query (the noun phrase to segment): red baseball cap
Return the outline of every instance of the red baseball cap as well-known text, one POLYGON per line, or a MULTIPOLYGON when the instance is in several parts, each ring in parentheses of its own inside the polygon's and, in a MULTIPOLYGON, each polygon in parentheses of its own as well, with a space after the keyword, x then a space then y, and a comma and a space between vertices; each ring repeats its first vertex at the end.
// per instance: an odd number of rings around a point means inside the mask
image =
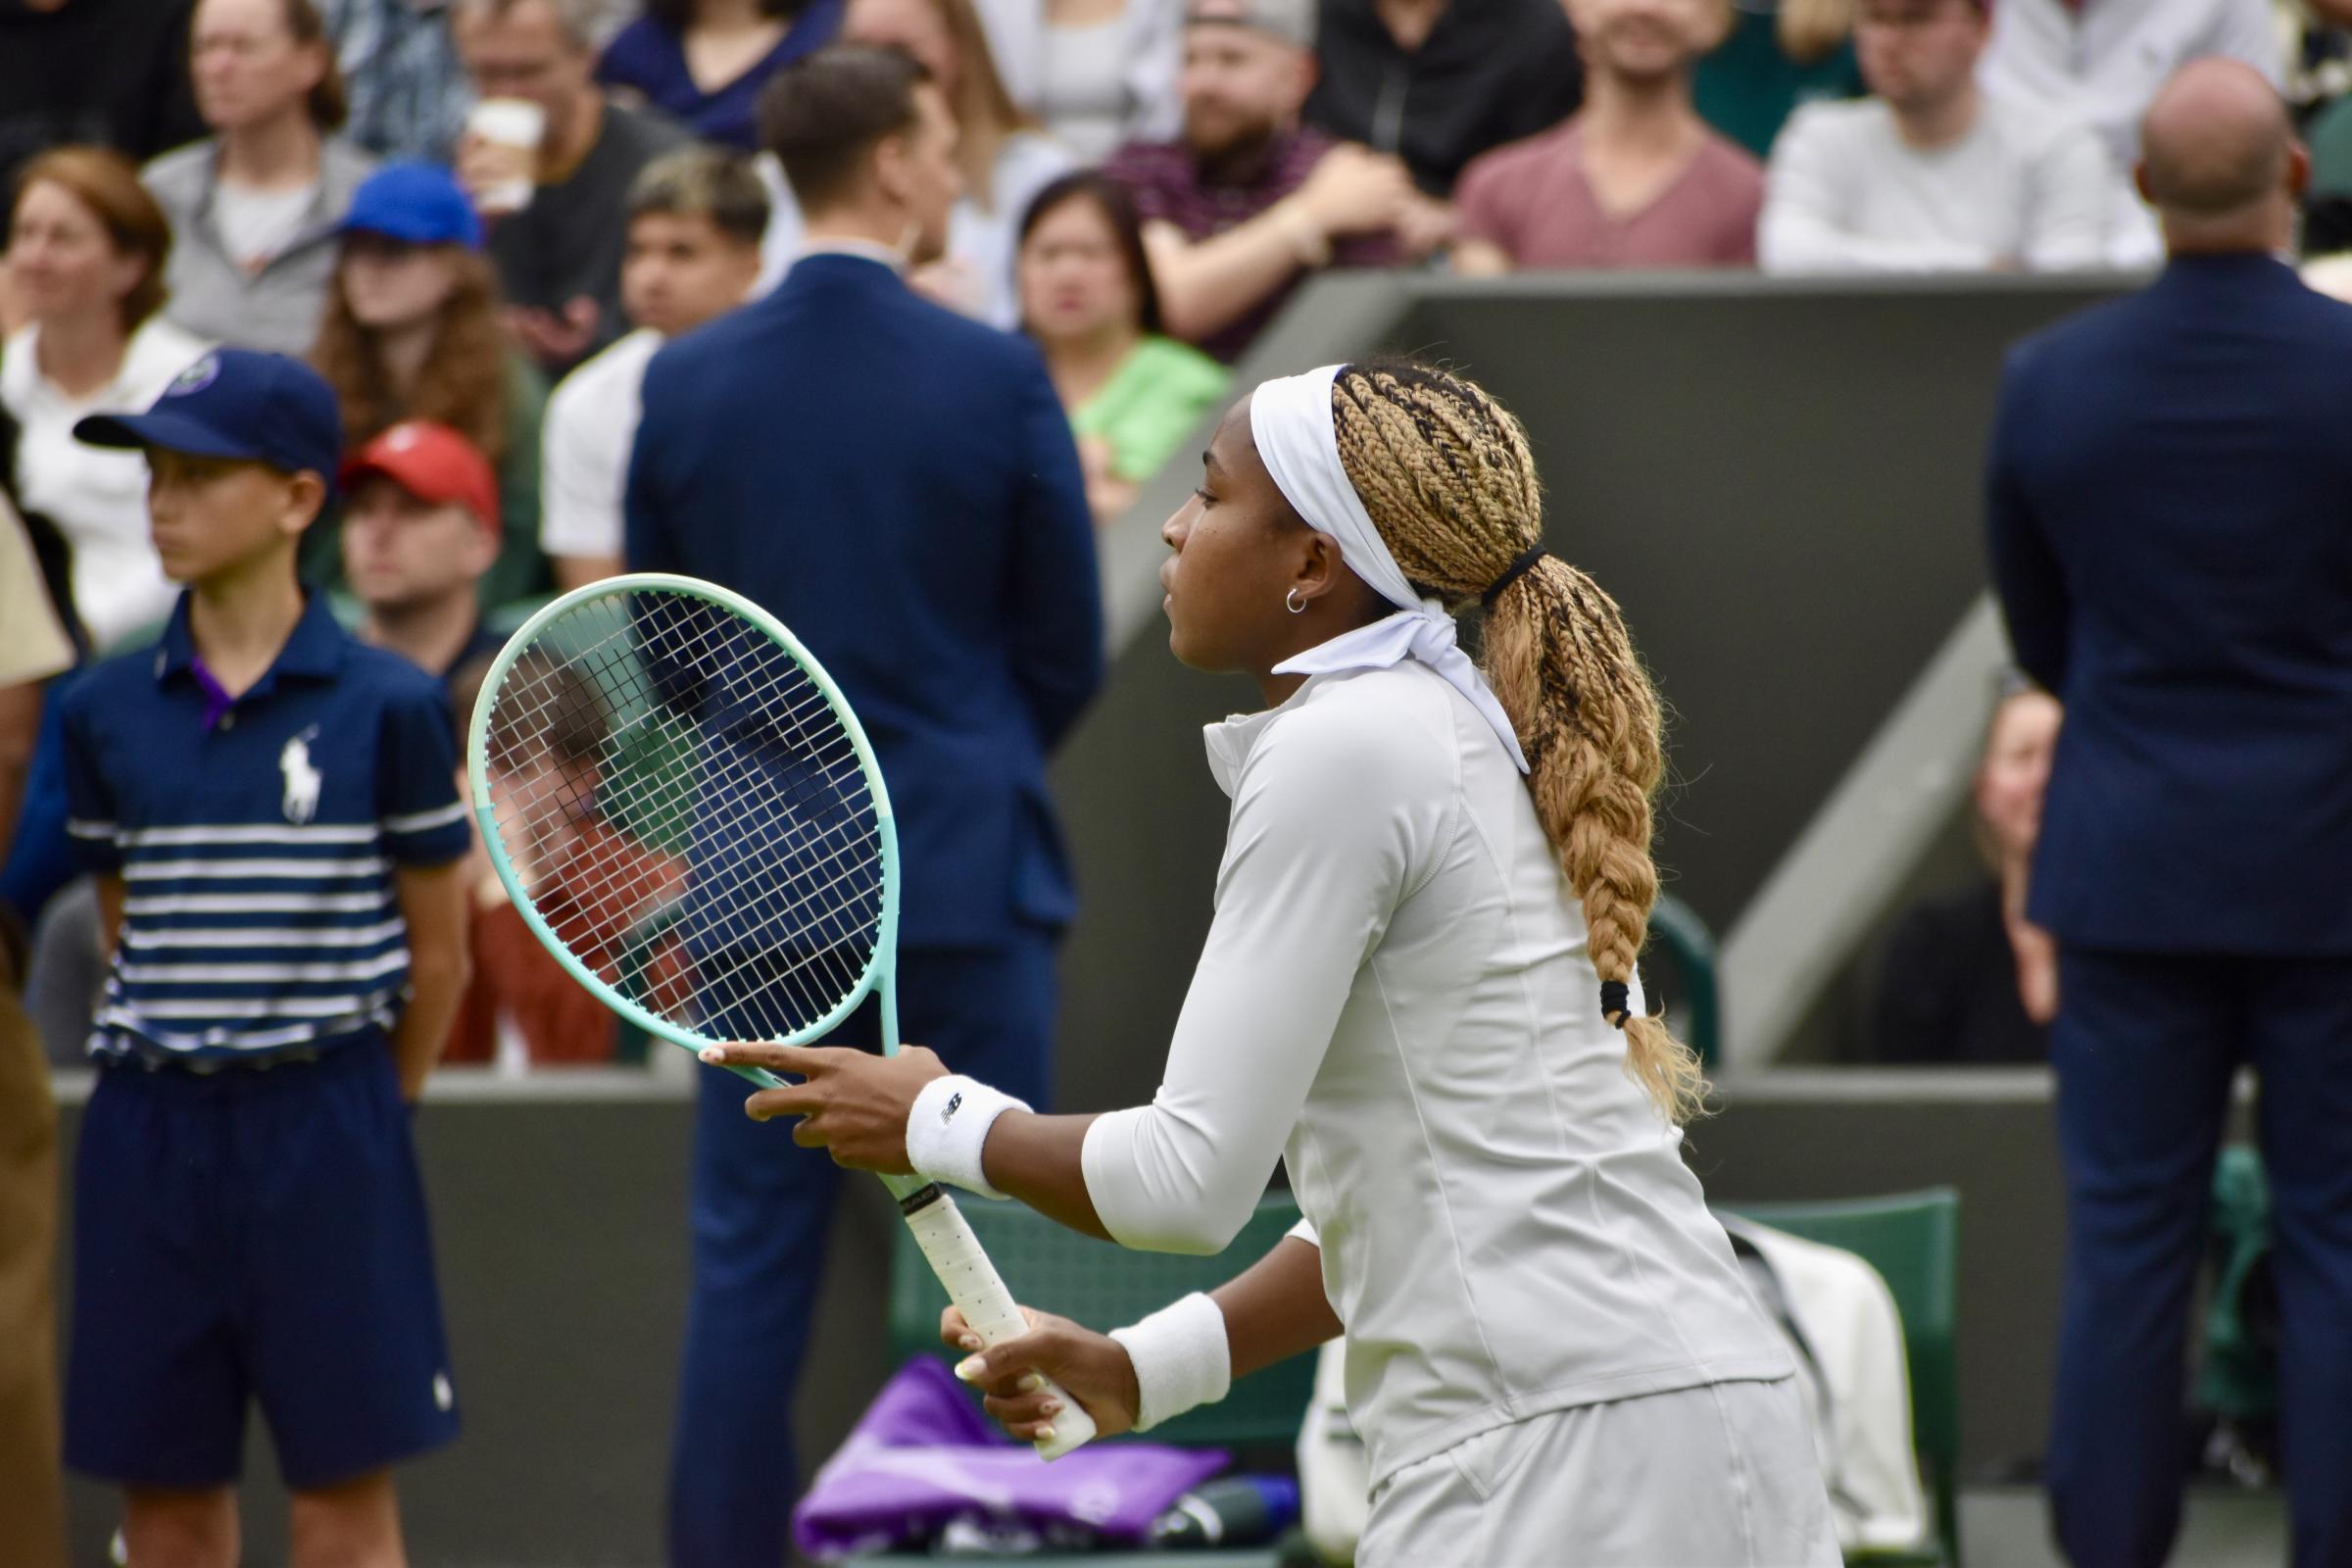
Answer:
POLYGON ((343 464, 340 478, 346 490, 368 474, 383 474, 420 500, 432 505, 461 504, 494 533, 500 529, 498 490, 493 468, 477 447, 456 429, 434 421, 409 420, 394 424, 370 440, 343 464))

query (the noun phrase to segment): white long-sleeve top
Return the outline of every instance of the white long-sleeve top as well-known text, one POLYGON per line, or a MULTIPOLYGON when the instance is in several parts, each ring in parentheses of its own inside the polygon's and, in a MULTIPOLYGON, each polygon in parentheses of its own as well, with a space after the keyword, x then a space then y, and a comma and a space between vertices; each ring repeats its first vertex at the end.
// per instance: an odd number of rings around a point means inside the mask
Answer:
POLYGON ((1209 727, 1211 768, 1234 801, 1213 921, 1152 1104, 1099 1117, 1084 1140, 1083 1171, 1098 1216, 1122 1245, 1151 1250, 1214 1252, 1239 1233, 1280 1155, 1321 1250, 1324 1289, 1348 1335, 1348 1406, 1368 1445, 1372 1482, 1487 1429, 1553 1409, 1721 1381, 1788 1376, 1793 1364, 1743 1286, 1727 1241, 1679 1152, 1680 1135, 1625 1071, 1625 1040, 1602 1020, 1581 912, 1544 835, 1526 786, 1495 733, 1458 692, 1410 660, 1390 668, 1313 677, 1281 708, 1209 727))
POLYGON ((1775 273, 1929 272, 1984 270, 2002 261, 2034 271, 2098 268, 2104 263, 2110 216, 2122 198, 2121 183, 2096 136, 2085 127, 2038 107, 2010 103, 1986 94, 1968 132, 1949 146, 1925 151, 1906 144, 1887 105, 1877 99, 1804 105, 1791 118, 1773 148, 1758 237, 1758 265, 1775 273))

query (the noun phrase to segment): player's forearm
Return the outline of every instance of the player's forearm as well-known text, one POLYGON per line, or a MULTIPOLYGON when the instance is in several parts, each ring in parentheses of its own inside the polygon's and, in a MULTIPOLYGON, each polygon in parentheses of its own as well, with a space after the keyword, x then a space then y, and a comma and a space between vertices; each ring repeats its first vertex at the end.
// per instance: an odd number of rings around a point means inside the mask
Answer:
POLYGON ((410 1000, 392 1035, 392 1048, 400 1078, 404 1101, 416 1102, 445 1046, 469 977, 469 963, 463 946, 430 953, 412 953, 410 1000))
POLYGON ((1314 1348, 1345 1332, 1324 1292, 1319 1248, 1296 1237, 1285 1237, 1254 1265, 1210 1294, 1225 1318, 1233 1378, 1238 1379, 1314 1348))
POLYGON ((1293 279, 1322 242, 1304 212, 1286 201, 1222 234, 1200 242, 1163 248, 1152 255, 1154 276, 1167 328, 1176 336, 1197 341, 1230 325, 1293 279))
POLYGON ((1096 1115, 1048 1115, 1008 1109, 991 1125, 981 1157, 989 1185, 1064 1226, 1101 1240, 1113 1241, 1096 1210, 1083 1174, 1083 1151, 1087 1131, 1097 1119, 1096 1115))

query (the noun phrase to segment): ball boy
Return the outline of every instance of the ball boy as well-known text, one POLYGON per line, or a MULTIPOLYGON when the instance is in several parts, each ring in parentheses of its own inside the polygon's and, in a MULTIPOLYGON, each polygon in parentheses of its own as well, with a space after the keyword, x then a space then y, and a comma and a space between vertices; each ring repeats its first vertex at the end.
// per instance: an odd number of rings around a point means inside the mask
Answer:
POLYGON ((441 692, 397 655, 360 646, 295 579, 296 546, 330 495, 341 433, 334 394, 308 367, 279 356, 221 350, 197 362, 143 415, 85 418, 74 431, 86 443, 143 450, 151 466, 151 531, 167 573, 185 586, 160 646, 101 664, 74 691, 64 713, 72 834, 98 880, 113 962, 89 1046, 100 1075, 83 1120, 75 1179, 74 1292, 65 1431, 68 1465, 122 1484, 128 1559, 142 1568, 228 1568, 240 1558, 235 1495, 247 1405, 260 1404, 292 1496, 292 1561, 396 1568, 404 1559, 390 1466, 452 1440, 458 1424, 408 1111, 433 1063, 466 976, 460 859, 469 840, 441 692))

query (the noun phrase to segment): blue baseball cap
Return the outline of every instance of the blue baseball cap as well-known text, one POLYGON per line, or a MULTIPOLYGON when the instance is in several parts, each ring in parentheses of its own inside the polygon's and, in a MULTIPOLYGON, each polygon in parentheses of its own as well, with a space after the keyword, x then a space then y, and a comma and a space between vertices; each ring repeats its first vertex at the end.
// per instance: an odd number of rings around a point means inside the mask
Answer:
POLYGON ((343 233, 371 233, 415 245, 455 243, 479 251, 485 242, 481 221, 466 194, 447 168, 424 161, 409 160, 384 164, 356 189, 341 227, 343 233))
POLYGON ((92 416, 77 422, 73 433, 82 442, 100 447, 158 449, 194 456, 259 462, 285 472, 315 471, 333 487, 344 439, 338 399, 323 378, 306 364, 282 355, 222 348, 209 353, 180 372, 145 414, 92 416))

